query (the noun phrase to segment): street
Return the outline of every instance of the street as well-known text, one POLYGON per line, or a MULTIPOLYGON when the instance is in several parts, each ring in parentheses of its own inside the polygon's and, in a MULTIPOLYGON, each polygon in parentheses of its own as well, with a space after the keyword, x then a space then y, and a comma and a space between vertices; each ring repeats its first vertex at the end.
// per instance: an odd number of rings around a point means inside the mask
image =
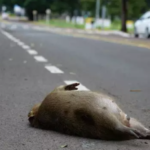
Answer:
POLYGON ((116 97, 117 102, 120 106, 128 115, 136 118, 149 128, 150 128, 150 49, 148 49, 149 44, 148 40, 142 40, 128 39, 130 42, 112 42, 113 37, 110 38, 106 36, 107 40, 88 38, 73 34, 55 32, 52 30, 43 30, 33 25, 25 23, 1 23, 0 24, 0 112, 1 116, 0 125, 0 150, 58 150, 62 149, 76 150, 149 150, 150 145, 150 141, 146 140, 135 140, 116 142, 118 141, 104 141, 70 136, 51 131, 45 131, 40 129, 36 129, 29 126, 27 115, 32 106, 37 103, 42 101, 47 94, 52 91, 55 87, 73 82, 80 82, 81 84, 79 89, 84 90, 101 91, 116 97), (68 145, 64 149, 63 145, 68 145))

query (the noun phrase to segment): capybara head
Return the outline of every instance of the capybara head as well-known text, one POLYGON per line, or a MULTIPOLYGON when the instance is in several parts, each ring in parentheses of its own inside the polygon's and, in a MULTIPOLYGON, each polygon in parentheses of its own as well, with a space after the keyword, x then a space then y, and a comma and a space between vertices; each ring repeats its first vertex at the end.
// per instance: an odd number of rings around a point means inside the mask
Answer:
POLYGON ((36 115, 37 115, 39 108, 41 104, 41 103, 34 105, 30 112, 28 114, 28 119, 31 124, 32 125, 36 115))

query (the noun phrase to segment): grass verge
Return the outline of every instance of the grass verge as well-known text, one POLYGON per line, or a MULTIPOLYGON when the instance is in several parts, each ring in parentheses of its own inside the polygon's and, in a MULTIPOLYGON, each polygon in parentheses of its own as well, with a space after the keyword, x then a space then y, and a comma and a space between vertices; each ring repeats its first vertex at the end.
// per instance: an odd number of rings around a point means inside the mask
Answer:
POLYGON ((40 24, 47 25, 56 27, 67 28, 73 28, 76 29, 74 28, 80 29, 84 29, 84 25, 80 25, 71 23, 72 22, 67 22, 64 20, 51 19, 50 22, 46 22, 45 20, 41 20, 37 22, 40 24))

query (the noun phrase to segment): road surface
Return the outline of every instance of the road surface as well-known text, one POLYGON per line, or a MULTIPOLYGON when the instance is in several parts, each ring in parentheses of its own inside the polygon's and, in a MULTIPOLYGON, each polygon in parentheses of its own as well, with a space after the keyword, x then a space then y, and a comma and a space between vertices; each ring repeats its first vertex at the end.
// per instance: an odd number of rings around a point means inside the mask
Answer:
POLYGON ((76 150, 149 150, 150 142, 146 140, 134 140, 117 142, 96 140, 65 135, 52 131, 45 131, 33 128, 30 127, 27 119, 27 115, 31 107, 36 103, 42 101, 45 96, 56 87, 60 85, 76 81, 81 83, 80 89, 85 90, 102 91, 107 93, 116 97, 120 107, 131 116, 135 117, 145 124, 148 127, 150 127, 150 49, 137 46, 125 43, 115 43, 108 39, 107 41, 65 34, 55 33, 52 31, 43 30, 32 25, 21 23, 1 23, 0 38, 0 113, 1 117, 0 124, 0 150, 59 150, 61 149, 76 150), (66 148, 62 148, 63 144, 68 146, 66 148), (131 90, 138 90, 135 92, 131 92, 131 90))

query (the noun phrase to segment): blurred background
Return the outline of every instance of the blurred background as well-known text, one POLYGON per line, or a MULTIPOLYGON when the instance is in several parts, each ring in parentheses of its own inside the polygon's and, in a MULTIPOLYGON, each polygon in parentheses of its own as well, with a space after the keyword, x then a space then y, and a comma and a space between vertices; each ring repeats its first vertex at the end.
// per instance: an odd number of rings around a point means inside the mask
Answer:
POLYGON ((150 9, 150 0, 136 0, 138 1, 132 0, 0 0, 0 5, 2 17, 4 19, 12 18, 17 16, 23 19, 27 19, 30 21, 37 21, 42 24, 49 24, 53 26, 67 28, 92 29, 96 28, 100 30, 121 30, 125 32, 133 33, 135 31, 134 24, 136 20, 137 20, 150 9))

